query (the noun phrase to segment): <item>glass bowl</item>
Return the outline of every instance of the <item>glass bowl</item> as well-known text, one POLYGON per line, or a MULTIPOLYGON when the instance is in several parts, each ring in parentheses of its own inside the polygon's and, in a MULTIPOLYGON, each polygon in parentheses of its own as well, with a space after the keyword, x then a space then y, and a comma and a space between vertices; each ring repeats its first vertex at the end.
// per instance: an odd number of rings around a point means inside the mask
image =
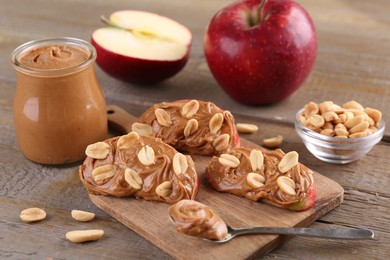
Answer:
POLYGON ((372 149, 374 145, 381 141, 384 134, 385 123, 382 117, 377 131, 374 133, 365 137, 357 138, 340 138, 327 136, 316 132, 304 126, 300 121, 298 117, 302 114, 304 109, 299 110, 295 116, 295 130, 301 138, 307 149, 317 158, 328 163, 341 164, 346 164, 358 160, 372 149))

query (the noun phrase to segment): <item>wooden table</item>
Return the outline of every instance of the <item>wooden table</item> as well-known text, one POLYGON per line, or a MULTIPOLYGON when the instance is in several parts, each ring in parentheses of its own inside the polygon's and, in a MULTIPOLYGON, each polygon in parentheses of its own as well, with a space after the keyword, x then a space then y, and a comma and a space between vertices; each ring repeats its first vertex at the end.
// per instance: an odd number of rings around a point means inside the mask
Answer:
POLYGON ((174 18, 190 28, 194 36, 190 60, 183 71, 173 78, 155 86, 139 87, 115 80, 97 68, 97 75, 108 103, 118 104, 134 115, 139 115, 151 104, 162 101, 189 98, 209 100, 234 113, 236 121, 256 123, 260 129, 256 134, 245 136, 258 144, 265 137, 281 134, 286 138, 281 148, 286 151, 295 150, 299 152, 302 163, 336 181, 345 189, 344 203, 314 223, 312 227, 355 227, 372 229, 376 235, 375 241, 346 241, 326 240, 295 237, 266 255, 264 259, 320 259, 330 258, 349 259, 384 259, 390 256, 390 147, 390 127, 386 130, 384 139, 364 158, 348 165, 332 165, 317 160, 306 149, 292 127, 294 112, 311 100, 316 101, 332 100, 338 103, 353 99, 365 105, 376 107, 382 111, 386 122, 390 123, 390 15, 390 1, 384 0, 367 1, 363 0, 332 0, 322 1, 298 0, 308 11, 314 20, 318 33, 319 46, 317 59, 314 69, 302 87, 292 96, 279 104, 263 107, 249 107, 233 101, 220 89, 210 73, 203 54, 202 41, 205 26, 214 13, 231 1, 215 0, 186 1, 182 0, 128 0, 51 1, 45 0, 24 1, 18 0, 0 0, 0 130, 0 258, 10 257, 17 259, 44 258, 49 257, 61 259, 126 258, 158 259, 171 258, 167 254, 93 205, 78 178, 77 165, 69 167, 45 167, 26 160, 20 152, 16 142, 12 111, 12 102, 15 91, 15 73, 10 64, 9 57, 12 50, 20 44, 34 39, 62 36, 70 36, 88 40, 94 29, 102 26, 98 19, 100 15, 123 9, 139 9, 158 13, 174 18), (102 242, 84 244, 72 244, 63 237, 68 230, 81 228, 103 228, 107 234, 102 242), (20 210, 34 206, 43 207, 48 213, 48 220, 38 224, 24 224, 19 218, 20 210), (83 224, 73 222, 69 211, 76 208, 97 213, 97 218, 93 223, 83 224))

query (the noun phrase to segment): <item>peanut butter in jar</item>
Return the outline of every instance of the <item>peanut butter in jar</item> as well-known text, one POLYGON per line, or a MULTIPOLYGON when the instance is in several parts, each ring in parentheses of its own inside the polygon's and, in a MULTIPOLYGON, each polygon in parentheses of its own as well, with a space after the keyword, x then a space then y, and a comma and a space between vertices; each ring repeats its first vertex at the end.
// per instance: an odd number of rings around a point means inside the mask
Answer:
POLYGON ((96 58, 96 52, 93 46, 82 40, 71 38, 56 38, 29 42, 18 47, 12 54, 12 63, 16 71, 16 92, 14 100, 13 109, 17 140, 21 150, 25 157, 32 161, 43 164, 51 164, 55 165, 72 163, 85 159, 85 149, 90 144, 107 138, 107 122, 106 107, 104 97, 95 75, 93 64, 96 58))

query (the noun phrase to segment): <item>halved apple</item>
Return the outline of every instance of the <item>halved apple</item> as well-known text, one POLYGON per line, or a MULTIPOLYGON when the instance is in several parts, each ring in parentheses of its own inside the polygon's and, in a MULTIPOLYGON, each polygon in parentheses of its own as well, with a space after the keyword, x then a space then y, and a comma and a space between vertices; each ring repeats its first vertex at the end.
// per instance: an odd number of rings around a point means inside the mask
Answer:
POLYGON ((113 13, 107 22, 109 26, 98 29, 93 32, 91 42, 97 50, 97 64, 108 74, 118 79, 138 84, 152 84, 166 79, 174 75, 184 67, 189 57, 189 53, 192 39, 192 35, 190 30, 176 21, 159 15, 142 11, 124 10, 113 13))

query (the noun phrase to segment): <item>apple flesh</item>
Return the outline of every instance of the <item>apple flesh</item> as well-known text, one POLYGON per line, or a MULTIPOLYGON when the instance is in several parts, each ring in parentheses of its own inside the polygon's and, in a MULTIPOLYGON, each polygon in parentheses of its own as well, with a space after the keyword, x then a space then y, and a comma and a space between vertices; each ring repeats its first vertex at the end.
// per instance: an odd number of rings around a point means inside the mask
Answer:
POLYGON ((121 80, 137 84, 152 84, 166 79, 178 73, 185 65, 188 59, 192 40, 192 35, 189 29, 175 21, 159 15, 147 12, 139 11, 126 10, 113 13, 110 17, 109 22, 110 26, 98 29, 94 31, 91 38, 91 42, 97 51, 97 64, 107 73, 112 76, 121 80))
POLYGON ((315 61, 317 53, 317 40, 315 28, 309 14, 298 4, 290 0, 245 0, 236 2, 219 11, 212 19, 207 27, 204 39, 204 53, 211 72, 221 87, 233 98, 243 103, 253 105, 262 105, 276 103, 288 97, 300 87, 309 74, 315 61))

